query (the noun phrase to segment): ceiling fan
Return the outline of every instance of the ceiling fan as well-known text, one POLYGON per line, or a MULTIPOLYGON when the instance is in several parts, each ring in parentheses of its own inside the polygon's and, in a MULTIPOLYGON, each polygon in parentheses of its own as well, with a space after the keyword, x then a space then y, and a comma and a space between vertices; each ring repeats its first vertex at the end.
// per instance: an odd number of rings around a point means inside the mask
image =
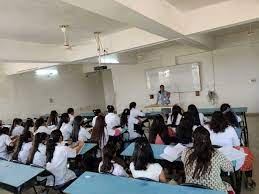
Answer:
POLYGON ((64 40, 64 48, 67 49, 71 49, 72 48, 69 42, 68 35, 67 34, 67 30, 69 27, 69 25, 61 25, 59 26, 62 32, 63 32, 64 40))

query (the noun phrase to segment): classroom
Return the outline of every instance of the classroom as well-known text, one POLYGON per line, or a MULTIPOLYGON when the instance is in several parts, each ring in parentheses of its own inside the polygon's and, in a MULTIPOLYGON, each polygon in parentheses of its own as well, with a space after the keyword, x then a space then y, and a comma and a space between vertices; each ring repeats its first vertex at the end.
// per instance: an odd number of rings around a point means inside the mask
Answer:
POLYGON ((151 194, 225 194, 259 194, 258 182, 259 158, 259 71, 259 1, 253 0, 80 0, 0 0, 0 87, 1 91, 0 100, 0 194, 122 194, 141 194, 145 192, 151 194))

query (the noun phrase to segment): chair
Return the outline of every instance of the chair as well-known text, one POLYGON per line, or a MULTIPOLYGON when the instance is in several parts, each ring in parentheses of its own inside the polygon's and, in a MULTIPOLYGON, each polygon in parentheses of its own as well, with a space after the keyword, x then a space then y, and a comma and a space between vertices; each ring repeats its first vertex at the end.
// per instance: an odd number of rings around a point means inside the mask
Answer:
POLYGON ((184 183, 180 185, 183 186, 198 188, 212 190, 211 188, 201 185, 192 183, 184 183))

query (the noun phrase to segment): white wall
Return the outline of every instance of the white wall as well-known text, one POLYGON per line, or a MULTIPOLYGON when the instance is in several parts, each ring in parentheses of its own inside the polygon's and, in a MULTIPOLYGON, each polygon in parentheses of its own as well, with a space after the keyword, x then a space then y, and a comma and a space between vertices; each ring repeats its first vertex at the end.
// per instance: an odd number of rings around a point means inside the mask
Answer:
MULTIPOLYGON (((201 66, 201 76, 202 88, 201 95, 196 97, 194 93, 187 93, 181 94, 181 101, 184 107, 191 103, 193 103, 200 107, 213 107, 207 100, 207 93, 209 89, 213 89, 213 71, 212 54, 211 52, 201 53, 197 50, 184 46, 177 45, 169 48, 158 49, 146 52, 142 54, 143 58, 139 63, 131 66, 117 66, 112 68, 112 72, 115 86, 117 108, 120 110, 128 106, 128 101, 136 101, 141 108, 155 102, 148 99, 148 95, 146 88, 146 83, 145 70, 155 67, 164 66, 194 62, 200 62, 201 66), (198 53, 200 54, 191 54, 193 53, 198 53)), ((248 106, 248 112, 259 112, 259 88, 258 84, 259 78, 259 44, 255 41, 259 39, 256 36, 247 41, 247 33, 231 36, 226 36, 217 38, 217 43, 218 49, 213 51, 215 68, 215 85, 219 98, 217 106, 224 102, 228 102, 234 106, 248 106), (257 78, 257 82, 253 84, 249 83, 249 79, 257 78)), ((178 96, 173 95, 171 100, 175 103, 178 103, 178 96)))
POLYGON ((101 73, 94 73, 87 76, 82 72, 82 65, 65 65, 58 67, 59 75, 55 77, 40 77, 35 75, 35 72, 30 72, 12 76, 2 77, 5 81, 4 90, 1 94, 0 101, 0 118, 3 120, 9 120, 15 117, 19 117, 24 118, 37 116, 48 113, 53 109, 57 110, 60 113, 65 112, 68 107, 74 107, 77 113, 86 111, 90 111, 95 108, 98 107, 104 108, 105 103, 104 100, 104 96, 101 73), (53 99, 53 104, 48 100, 51 98, 53 99))
POLYGON ((105 106, 111 105, 115 105, 115 96, 113 82, 112 74, 111 70, 106 70, 101 72, 103 85, 104 93, 105 102, 105 106))

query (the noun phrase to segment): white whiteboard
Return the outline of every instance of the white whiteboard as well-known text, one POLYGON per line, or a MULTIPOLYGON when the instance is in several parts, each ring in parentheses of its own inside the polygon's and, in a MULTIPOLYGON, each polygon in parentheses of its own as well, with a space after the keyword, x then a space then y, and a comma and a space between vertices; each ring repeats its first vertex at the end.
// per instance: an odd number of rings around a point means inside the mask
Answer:
POLYGON ((149 91, 153 94, 157 92, 158 91, 161 84, 165 85, 167 91, 174 92, 187 92, 200 91, 201 89, 199 64, 197 63, 191 63, 193 64, 188 64, 178 65, 167 67, 152 69, 146 71, 146 75, 147 87, 149 91))

